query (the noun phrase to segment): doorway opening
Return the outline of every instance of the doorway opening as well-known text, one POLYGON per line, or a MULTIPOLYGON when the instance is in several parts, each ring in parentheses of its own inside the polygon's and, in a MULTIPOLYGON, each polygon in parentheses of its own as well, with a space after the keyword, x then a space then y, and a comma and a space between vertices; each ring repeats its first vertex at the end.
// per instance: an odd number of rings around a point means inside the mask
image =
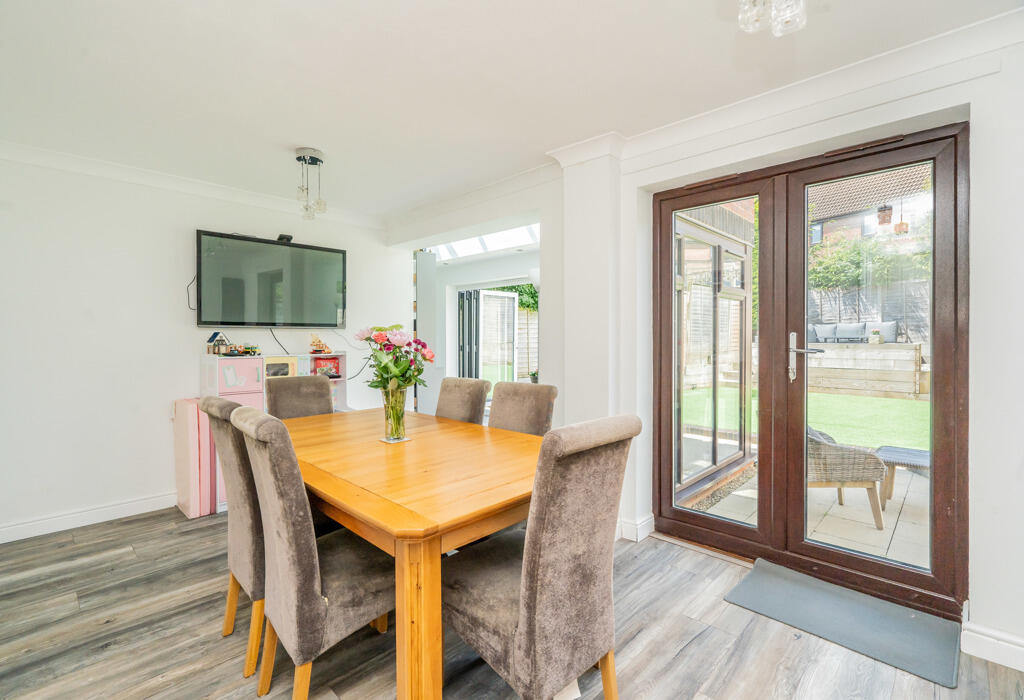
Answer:
POLYGON ((417 330, 436 349, 438 357, 427 387, 417 392, 418 411, 432 413, 436 407, 437 389, 444 376, 483 378, 494 384, 501 381, 538 381, 542 370, 539 363, 540 241, 540 224, 530 224, 470 238, 461 238, 417 252, 417 330))

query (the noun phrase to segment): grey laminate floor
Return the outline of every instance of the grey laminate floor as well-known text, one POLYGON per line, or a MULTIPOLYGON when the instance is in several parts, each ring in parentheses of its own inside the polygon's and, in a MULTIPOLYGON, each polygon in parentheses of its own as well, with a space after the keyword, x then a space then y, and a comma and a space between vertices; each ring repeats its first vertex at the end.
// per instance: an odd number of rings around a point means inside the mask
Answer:
MULTIPOLYGON (((0 546, 0 697, 79 698, 255 698, 256 679, 240 677, 250 611, 247 600, 239 611, 235 633, 226 639, 219 636, 226 584, 226 518, 218 515, 189 522, 175 508, 0 546)), ((622 698, 1024 698, 1024 674, 968 656, 962 658, 960 688, 950 691, 797 630, 723 602, 722 597, 747 570, 739 565, 653 537, 639 543, 619 542, 615 566, 617 642, 616 658, 622 698)), ((366 627, 314 663, 311 699, 394 697, 394 631, 382 636, 366 627)), ((513 698, 510 689, 451 631, 446 636, 445 696, 452 698, 513 698)), ((290 698, 292 665, 280 650, 270 698, 290 698)), ((601 697, 600 673, 590 670, 579 681, 584 698, 601 697)))

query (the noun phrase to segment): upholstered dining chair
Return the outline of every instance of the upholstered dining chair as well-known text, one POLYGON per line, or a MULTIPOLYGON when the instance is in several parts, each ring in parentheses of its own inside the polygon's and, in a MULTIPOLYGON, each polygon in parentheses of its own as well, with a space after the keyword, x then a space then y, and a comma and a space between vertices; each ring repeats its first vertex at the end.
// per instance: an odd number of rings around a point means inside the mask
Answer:
POLYGON ((445 619, 523 699, 547 700, 596 663, 600 666, 606 699, 618 698, 614 666, 614 624, 612 586, 613 549, 619 500, 631 439, 639 433, 642 425, 636 416, 619 416, 566 426, 546 433, 541 447, 526 530, 508 530, 443 560, 442 600, 445 619))
MULTIPOLYGON (((280 419, 286 419, 334 413, 330 379, 321 375, 290 377, 271 377, 266 380, 267 413, 280 419)), ((320 536, 341 528, 342 526, 315 508, 312 513, 316 536, 320 536)))
POLYGON ((202 397, 198 407, 207 414, 225 485, 227 498, 231 506, 228 512, 228 554, 229 580, 222 636, 233 634, 240 587, 249 596, 252 606, 248 642, 243 672, 243 677, 249 677, 255 672, 264 620, 264 549, 263 532, 257 495, 244 438, 231 424, 230 416, 241 404, 218 397, 202 397))
POLYGON ((330 381, 326 376, 314 375, 310 376, 282 377, 270 377, 266 381, 267 413, 280 419, 285 419, 333 413, 334 409, 330 381))
POLYGON ((316 539, 308 498, 288 431, 281 421, 254 408, 242 407, 231 413, 232 424, 244 435, 257 493, 265 536, 266 572, 265 608, 266 630, 257 692, 261 697, 269 691, 278 641, 283 645, 295 665, 293 698, 303 700, 308 697, 312 660, 367 623, 384 633, 388 612, 395 607, 394 559, 345 529, 316 539))
POLYGON ((435 416, 469 423, 482 424, 486 403, 486 398, 492 384, 488 381, 480 379, 447 377, 442 380, 435 416))
POLYGON ((519 382, 499 382, 495 385, 492 397, 488 426, 541 436, 547 433, 551 427, 555 399, 558 393, 557 386, 519 382))

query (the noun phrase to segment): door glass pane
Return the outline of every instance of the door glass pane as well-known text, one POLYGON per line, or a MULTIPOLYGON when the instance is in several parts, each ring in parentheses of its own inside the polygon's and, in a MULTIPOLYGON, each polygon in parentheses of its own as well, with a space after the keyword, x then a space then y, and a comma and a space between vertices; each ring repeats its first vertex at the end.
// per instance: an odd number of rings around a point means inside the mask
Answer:
POLYGON ((713 335, 714 309, 713 268, 715 255, 713 245, 691 238, 685 238, 680 242, 683 247, 682 266, 683 272, 680 309, 683 352, 680 357, 682 366, 680 407, 682 411, 682 439, 678 447, 681 453, 678 481, 687 482, 713 465, 712 437, 714 429, 713 364, 714 340, 713 335))
POLYGON ((756 344, 756 276, 751 275, 757 264, 757 197, 752 197, 675 212, 674 221, 674 267, 675 275, 674 310, 674 499, 676 506, 756 526, 757 519, 756 385, 754 351, 756 344))
POLYGON ((717 459, 721 463, 731 460, 740 453, 742 446, 741 430, 742 424, 741 383, 743 366, 741 348, 742 337, 743 305, 741 300, 723 297, 718 300, 718 362, 716 388, 716 402, 718 423, 716 433, 717 459))
POLYGON ((722 262, 722 284, 723 288, 732 289, 737 289, 742 288, 744 283, 743 274, 744 261, 742 257, 733 253, 728 251, 724 251, 722 262))
POLYGON ((515 381, 515 349, 517 294, 500 292, 480 291, 480 298, 480 378, 490 381, 493 387, 497 382, 508 381, 515 381))
POLYGON ((806 367, 806 536, 809 540, 926 569, 930 567, 931 458, 930 385, 944 378, 931 376, 932 262, 933 240, 933 167, 931 161, 813 185, 806 187, 806 345, 818 353, 805 355, 806 367))

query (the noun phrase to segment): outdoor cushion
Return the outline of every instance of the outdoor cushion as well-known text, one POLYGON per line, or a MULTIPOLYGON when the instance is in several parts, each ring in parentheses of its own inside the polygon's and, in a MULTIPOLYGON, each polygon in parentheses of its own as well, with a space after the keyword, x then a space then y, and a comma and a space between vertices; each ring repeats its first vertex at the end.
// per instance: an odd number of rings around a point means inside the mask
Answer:
POLYGON ((806 343, 815 343, 820 342, 817 334, 815 330, 815 324, 809 324, 807 328, 806 343))
POLYGON ((887 321, 881 322, 868 323, 866 331, 870 335, 873 330, 879 330, 884 343, 893 343, 897 342, 898 325, 898 321, 887 321))
POLYGON ((865 323, 838 323, 835 330, 835 336, 837 339, 854 339, 861 340, 865 338, 865 323))
POLYGON ((837 324, 815 324, 814 327, 815 333, 820 342, 825 342, 830 339, 835 339, 836 335, 836 328, 837 324))

